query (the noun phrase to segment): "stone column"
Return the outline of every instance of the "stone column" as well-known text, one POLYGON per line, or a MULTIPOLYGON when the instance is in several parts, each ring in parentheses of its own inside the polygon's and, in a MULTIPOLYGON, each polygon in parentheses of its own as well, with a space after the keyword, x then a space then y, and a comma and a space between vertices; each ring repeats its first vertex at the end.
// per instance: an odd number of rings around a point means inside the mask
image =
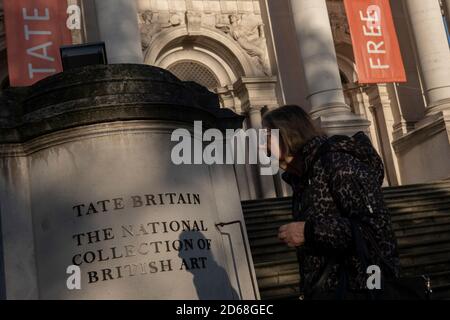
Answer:
POLYGON ((392 92, 390 92, 389 84, 379 84, 370 86, 366 90, 369 98, 370 110, 373 116, 373 124, 376 129, 376 138, 377 140, 374 146, 378 145, 377 151, 383 159, 385 171, 385 185, 392 186, 396 186, 400 184, 400 178, 397 158, 392 146, 392 143, 394 139, 392 129, 395 123, 392 108, 393 102, 391 99, 392 92))
POLYGON ((100 40, 105 42, 107 51, 108 62, 112 64, 121 63, 132 63, 143 64, 143 58, 141 41, 138 24, 136 2, 128 0, 95 0, 98 27, 100 40))
POLYGON ((352 114, 350 107, 346 104, 345 100, 336 56, 331 27, 325 0, 291 0, 292 11, 301 58, 300 62, 303 66, 308 96, 306 96, 311 106, 311 116, 314 118, 319 118, 322 126, 330 133, 351 134, 360 130, 367 131, 369 123, 360 117, 352 114))
MULTIPOLYGON (((233 86, 235 95, 241 103, 240 109, 247 115, 246 123, 247 123, 246 129, 252 128, 256 129, 260 129, 262 125, 262 115, 261 111, 264 106, 272 108, 278 105, 276 93, 276 77, 242 77, 233 86)), ((271 198, 276 197, 275 185, 273 176, 262 176, 260 173, 260 165, 246 165, 248 182, 249 186, 254 186, 254 190, 250 190, 251 198, 271 198)))
POLYGON ((444 0, 445 4, 444 2, 444 6, 445 8, 443 9, 446 9, 446 13, 445 13, 447 17, 447 21, 449 21, 450 23, 450 0, 444 0))
MULTIPOLYGON (((258 164, 257 166, 256 175, 260 189, 260 198, 264 199, 268 198, 272 198, 276 197, 276 193, 275 188, 273 176, 261 175, 260 168, 261 166, 258 164)), ((257 129, 257 130, 262 128, 262 116, 260 107, 251 107, 248 113, 249 118, 250 122, 252 128, 257 129)))
POLYGON ((413 36, 415 40, 418 61, 420 66, 422 80, 427 101, 427 114, 434 114, 442 110, 450 108, 450 52, 445 29, 442 19, 440 4, 438 0, 406 0, 404 2, 408 12, 413 36))
POLYGON ((86 42, 96 42, 100 41, 99 28, 98 29, 96 10, 95 2, 91 0, 81 0, 82 17, 84 18, 82 20, 84 32, 84 38, 86 42))
POLYGON ((312 115, 332 112, 351 111, 345 102, 336 56, 331 28, 326 4, 326 0, 291 0, 292 9, 301 58, 304 69, 308 93, 308 99, 312 107, 312 115))
POLYGON ((248 112, 249 117, 252 128, 258 129, 262 128, 262 120, 261 109, 257 107, 251 107, 249 111, 248 112))

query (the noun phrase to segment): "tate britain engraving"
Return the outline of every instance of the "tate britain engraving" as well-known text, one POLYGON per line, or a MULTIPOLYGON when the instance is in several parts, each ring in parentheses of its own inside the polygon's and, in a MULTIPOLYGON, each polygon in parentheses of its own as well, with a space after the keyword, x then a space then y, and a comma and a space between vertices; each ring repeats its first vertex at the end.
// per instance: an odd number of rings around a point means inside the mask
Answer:
MULTIPOLYGON (((442 300, 450 296, 450 0, 0 0, 0 300, 249 300, 256 305, 256 300, 442 300)), ((187 302, 177 315, 211 315, 218 310, 190 308, 187 302)), ((261 315, 276 314, 275 308, 246 308, 261 315)))

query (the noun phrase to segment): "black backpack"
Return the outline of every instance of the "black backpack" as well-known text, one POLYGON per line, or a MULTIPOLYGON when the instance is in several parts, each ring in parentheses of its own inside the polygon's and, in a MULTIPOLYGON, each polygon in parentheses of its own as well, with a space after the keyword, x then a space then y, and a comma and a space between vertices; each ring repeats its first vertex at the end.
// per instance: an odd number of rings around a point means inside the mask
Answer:
MULTIPOLYGON (((432 295, 431 281, 429 275, 424 275, 408 277, 397 277, 391 265, 385 260, 369 226, 360 220, 350 219, 352 231, 353 245, 353 251, 362 263, 365 271, 370 266, 376 264, 371 260, 369 252, 369 245, 379 258, 381 264, 380 269, 386 270, 381 280, 381 289, 366 290, 357 294, 351 293, 347 290, 348 286, 347 280, 348 278, 345 262, 340 265, 339 273, 340 279, 338 287, 332 298, 340 300, 352 298, 375 300, 430 300, 432 295)), ((346 260, 336 257, 331 259, 324 271, 309 295, 313 299, 330 299, 329 293, 324 293, 320 290, 327 279, 336 263, 346 260)), ((316 153, 313 162, 317 161, 321 159, 324 166, 330 171, 329 167, 331 163, 327 155, 330 151, 330 146, 328 142, 325 142, 316 153)), ((360 194, 365 201, 365 207, 370 213, 372 210, 367 195, 360 194)))

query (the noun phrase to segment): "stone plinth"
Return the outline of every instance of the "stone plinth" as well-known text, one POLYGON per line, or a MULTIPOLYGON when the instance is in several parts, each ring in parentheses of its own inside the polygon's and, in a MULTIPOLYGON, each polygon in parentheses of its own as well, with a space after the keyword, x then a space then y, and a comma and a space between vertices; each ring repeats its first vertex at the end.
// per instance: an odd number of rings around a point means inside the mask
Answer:
POLYGON ((192 129, 194 120, 202 120, 204 128, 239 127, 242 119, 230 111, 219 110, 217 97, 202 87, 181 81, 162 69, 141 65, 90 66, 56 75, 27 88, 6 90, 0 98, 0 202, 6 297, 14 299, 256 299, 258 294, 237 188, 232 166, 174 165, 171 161, 171 151, 176 142, 171 142, 171 133, 178 128, 192 129), (81 269, 81 290, 69 290, 66 282, 70 275, 66 273, 68 265, 78 265, 81 269), (240 221, 244 230, 236 223, 220 227, 215 224, 240 221))

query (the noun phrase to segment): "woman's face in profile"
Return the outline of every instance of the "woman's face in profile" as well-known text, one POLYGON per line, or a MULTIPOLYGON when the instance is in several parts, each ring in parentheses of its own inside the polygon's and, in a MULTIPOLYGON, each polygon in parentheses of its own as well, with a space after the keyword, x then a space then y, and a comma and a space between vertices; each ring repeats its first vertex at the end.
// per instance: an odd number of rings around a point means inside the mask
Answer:
POLYGON ((265 151, 267 150, 267 156, 270 157, 278 159, 280 163, 280 165, 283 169, 284 160, 284 156, 281 150, 280 145, 279 135, 271 133, 271 129, 265 128, 263 129, 267 130, 266 140, 262 143, 261 144, 260 148, 262 148, 264 152, 265 151))

